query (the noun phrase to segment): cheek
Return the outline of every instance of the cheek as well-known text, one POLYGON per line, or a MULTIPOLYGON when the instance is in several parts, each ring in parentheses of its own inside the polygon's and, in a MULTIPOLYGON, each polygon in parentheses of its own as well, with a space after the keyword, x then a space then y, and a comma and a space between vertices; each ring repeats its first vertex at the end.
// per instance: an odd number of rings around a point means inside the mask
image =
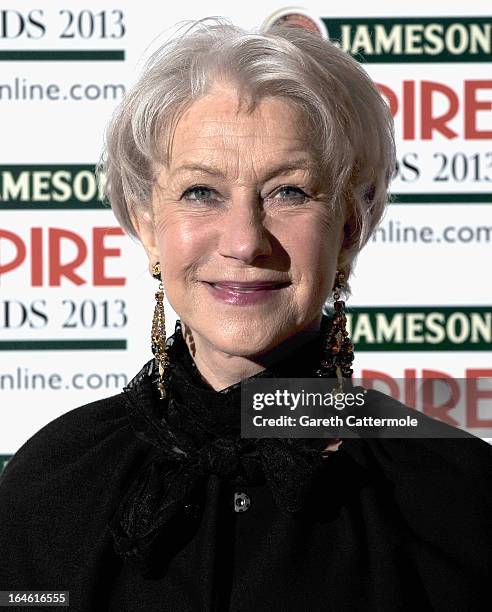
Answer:
POLYGON ((332 222, 321 215, 307 216, 296 224, 297 232, 290 232, 288 249, 294 276, 298 279, 297 292, 297 298, 300 302, 308 304, 319 301, 324 302, 330 296, 342 240, 342 232, 340 223, 332 222))
POLYGON ((338 224, 334 225, 317 215, 300 219, 285 232, 284 243, 293 264, 301 273, 308 270, 327 271, 331 268, 331 261, 335 266, 341 243, 341 232, 338 224))
POLYGON ((181 218, 176 215, 169 214, 166 219, 156 222, 156 232, 161 261, 164 272, 164 278, 174 282, 179 281, 184 282, 196 267, 204 254, 210 241, 203 225, 196 221, 185 218, 181 218))

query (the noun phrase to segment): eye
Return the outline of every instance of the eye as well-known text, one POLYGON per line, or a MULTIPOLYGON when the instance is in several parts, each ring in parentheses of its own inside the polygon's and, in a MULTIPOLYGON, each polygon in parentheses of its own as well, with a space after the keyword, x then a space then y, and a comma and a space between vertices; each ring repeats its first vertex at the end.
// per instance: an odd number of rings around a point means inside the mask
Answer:
POLYGON ((279 188, 272 196, 276 196, 280 194, 285 194, 279 198, 281 200, 303 202, 311 197, 298 187, 290 185, 284 185, 279 188))
POLYGON ((182 195, 180 199, 188 200, 192 202, 200 202, 209 203, 216 200, 210 197, 210 194, 216 194, 215 190, 209 188, 203 185, 197 185, 187 189, 182 195))

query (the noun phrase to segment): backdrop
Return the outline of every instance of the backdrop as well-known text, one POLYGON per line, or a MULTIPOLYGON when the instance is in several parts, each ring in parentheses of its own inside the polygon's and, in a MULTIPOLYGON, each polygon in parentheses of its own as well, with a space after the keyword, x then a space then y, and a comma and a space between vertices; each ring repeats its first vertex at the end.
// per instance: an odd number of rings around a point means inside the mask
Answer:
MULTIPOLYGON (((149 275, 143 249, 120 231, 110 210, 101 204, 101 189, 92 172, 101 151, 104 127, 127 87, 136 79, 148 54, 171 34, 177 21, 220 14, 245 27, 267 26, 280 19, 295 22, 335 41, 360 61, 377 84, 395 116, 399 169, 392 186, 393 200, 379 229, 360 256, 352 282, 349 323, 356 350, 355 376, 430 414, 489 439, 492 435, 492 308, 491 304, 492 178, 492 81, 490 67, 492 48, 492 20, 489 2, 466 2, 466 13, 450 2, 405 3, 312 1, 297 8, 269 0, 258 3, 206 2, 154 3, 149 0, 109 2, 53 2, 38 4, 18 0, 0 11, 0 124, 1 130, 0 221, 0 468, 27 439, 48 422, 70 409, 119 391, 151 356, 149 336, 156 284, 149 275), (422 405, 421 379, 438 376, 454 380, 448 402, 422 405)), ((176 316, 167 304, 168 333, 173 333, 176 316)))

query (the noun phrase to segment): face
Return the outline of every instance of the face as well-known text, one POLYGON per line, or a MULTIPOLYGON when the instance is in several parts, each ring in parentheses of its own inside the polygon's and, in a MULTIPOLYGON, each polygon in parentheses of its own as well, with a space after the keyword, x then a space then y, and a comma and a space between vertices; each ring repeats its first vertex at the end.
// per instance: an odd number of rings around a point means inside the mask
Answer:
POLYGON ((343 219, 331 210, 329 188, 316 171, 316 162, 300 112, 284 99, 264 98, 251 115, 239 110, 236 90, 230 86, 216 84, 207 96, 193 103, 178 122, 173 139, 169 167, 160 169, 153 194, 153 224, 139 232, 151 262, 160 261, 165 295, 184 325, 192 334, 196 350, 215 350, 230 355, 254 357, 264 354, 298 332, 318 328, 323 304, 332 289, 343 233, 343 219), (275 283, 260 290, 250 285, 264 282, 275 283), (239 291, 223 284, 250 284, 239 291))

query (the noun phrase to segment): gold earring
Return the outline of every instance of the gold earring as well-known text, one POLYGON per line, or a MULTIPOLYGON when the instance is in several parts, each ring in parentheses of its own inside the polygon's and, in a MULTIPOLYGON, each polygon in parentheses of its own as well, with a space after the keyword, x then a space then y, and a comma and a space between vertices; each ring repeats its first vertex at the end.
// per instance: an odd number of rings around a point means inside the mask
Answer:
POLYGON ((353 346, 346 329, 345 302, 340 299, 341 295, 340 292, 343 287, 345 280, 345 275, 337 269, 333 289, 334 315, 331 327, 327 332, 321 368, 317 372, 317 376, 331 377, 336 376, 338 381, 337 390, 343 393, 343 379, 352 377, 353 371, 351 367, 354 357, 353 346))
POLYGON ((335 317, 334 321, 335 327, 334 333, 335 341, 332 345, 332 350, 336 357, 336 372, 339 383, 343 382, 343 378, 351 378, 353 373, 351 366, 354 358, 353 345, 349 337, 346 329, 345 302, 340 299, 340 292, 344 285, 345 281, 345 275, 341 272, 337 270, 335 280, 333 294, 335 317))
POLYGON ((161 274, 161 269, 160 262, 156 262, 152 267, 152 277, 159 281, 159 286, 158 290, 155 294, 156 303, 153 316, 151 336, 151 341, 152 351, 158 366, 159 374, 159 378, 158 387, 161 399, 165 399, 166 395, 166 391, 164 381, 164 375, 169 364, 169 358, 166 349, 166 335, 165 322, 164 299, 164 291, 161 274))

